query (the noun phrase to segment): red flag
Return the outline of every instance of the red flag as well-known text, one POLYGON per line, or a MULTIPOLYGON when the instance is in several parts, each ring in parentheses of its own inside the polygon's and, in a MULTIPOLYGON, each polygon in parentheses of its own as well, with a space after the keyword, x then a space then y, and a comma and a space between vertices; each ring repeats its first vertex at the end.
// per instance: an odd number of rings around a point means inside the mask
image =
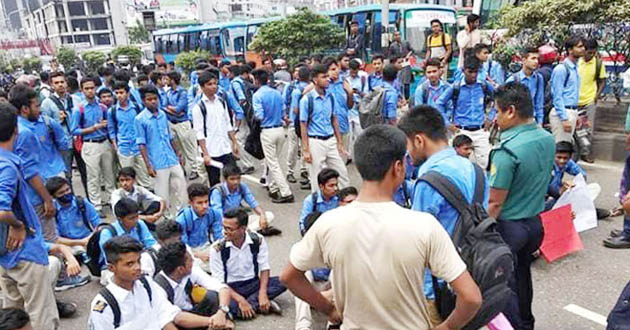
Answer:
POLYGON ((544 235, 540 250, 542 255, 548 263, 552 262, 569 254, 584 249, 583 244, 574 226, 571 205, 569 204, 562 207, 542 213, 540 216, 544 230, 544 235))

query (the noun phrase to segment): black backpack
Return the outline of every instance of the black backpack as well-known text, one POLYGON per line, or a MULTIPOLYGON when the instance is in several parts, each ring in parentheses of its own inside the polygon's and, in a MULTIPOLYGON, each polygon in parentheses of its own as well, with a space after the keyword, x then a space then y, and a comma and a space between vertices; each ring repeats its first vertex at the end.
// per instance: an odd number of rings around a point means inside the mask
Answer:
MULTIPOLYGON (((489 107, 494 100, 494 96, 488 87, 488 83, 484 81, 485 82, 480 82, 483 91, 484 97, 484 107, 489 107)), ((457 110, 459 94, 460 94, 461 82, 458 82, 453 85, 453 90, 451 98, 454 110, 457 110)))
MULTIPOLYGON (((111 292, 104 286, 99 292, 99 293, 109 305, 112 310, 114 318, 113 323, 115 329, 120 327, 121 317, 121 311, 118 302, 111 292)), ((152 290, 149 283, 145 277, 141 276, 139 279, 147 292, 149 298, 149 302, 152 303, 152 290)))
MULTIPOLYGON (((259 266, 257 258, 259 253, 261 242, 262 244, 262 238, 257 234, 248 230, 247 233, 250 237, 253 242, 254 243, 250 245, 250 249, 252 254, 252 261, 254 266, 255 278, 259 278, 259 266)), ((224 237, 214 245, 215 250, 220 253, 224 274, 224 283, 228 283, 227 281, 228 277, 227 262, 230 257, 230 248, 226 247, 226 241, 224 237)))
POLYGON ((312 197, 313 205, 311 212, 307 215, 304 221, 304 228, 300 232, 300 233, 303 237, 306 233, 323 213, 319 211, 317 211, 317 201, 318 193, 316 192, 311 194, 312 197))
MULTIPOLYGON (((309 94, 305 96, 308 98, 307 107, 307 121, 306 125, 307 129, 311 121, 312 113, 312 112, 314 108, 314 100, 313 96, 309 94)), ((299 110, 298 113, 295 118, 295 122, 294 125, 295 131, 299 139, 300 137, 301 140, 301 128, 300 124, 301 124, 299 117, 299 110)), ((331 97, 331 125, 334 114, 334 100, 332 96, 331 97)), ((301 96, 304 97, 305 95, 301 96)))
MULTIPOLYGON (((110 230, 113 237, 116 237, 118 234, 115 228, 111 224, 105 223, 100 223, 97 227, 93 229, 93 233, 90 237, 88 241, 86 249, 86 253, 90 260, 86 264, 91 274, 94 276, 101 277, 101 271, 100 256, 103 255, 99 244, 101 232, 104 230, 110 230)), ((140 234, 141 228, 138 222, 143 220, 139 220, 135 227, 140 234)))
MULTIPOLYGON (((164 289, 167 295, 167 298, 171 304, 174 304, 174 291, 173 287, 172 287, 164 274, 156 272, 156 274, 153 279, 159 285, 164 289)), ((191 301, 193 301, 191 294, 192 293, 193 285, 189 276, 184 288, 185 292, 190 298, 191 301)))
MULTIPOLYGON (((464 196, 456 186, 444 176, 434 171, 429 171, 418 179, 426 182, 439 192, 460 214, 452 238, 453 242, 472 277, 479 287, 483 298, 482 305, 476 315, 463 329, 475 330, 485 325, 489 322, 504 309, 513 293, 508 286, 508 282, 512 275, 514 267, 514 259, 511 251, 495 228, 496 220, 488 217, 483 205, 483 199, 485 188, 485 179, 483 170, 474 163, 476 178, 475 192, 472 205, 467 204, 464 196)), ((438 311, 444 320, 455 308, 456 297, 447 285, 440 285, 434 276, 433 283, 438 311)))
MULTIPOLYGON (((207 125, 206 121, 207 113, 207 108, 203 100, 199 100, 199 105, 203 120, 203 133, 205 138, 207 138, 207 125)), ((226 99, 223 94, 223 93, 218 92, 216 96, 221 103, 224 107, 227 112, 230 119, 230 123, 234 126, 233 117, 234 117, 232 112, 228 106, 226 99)))

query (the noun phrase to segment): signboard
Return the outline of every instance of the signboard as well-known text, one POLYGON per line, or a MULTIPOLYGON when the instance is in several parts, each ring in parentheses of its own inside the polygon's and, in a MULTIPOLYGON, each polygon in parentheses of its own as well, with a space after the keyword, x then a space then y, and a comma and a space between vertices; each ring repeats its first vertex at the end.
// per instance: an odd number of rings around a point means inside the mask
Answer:
POLYGON ((406 19, 406 28, 412 28, 422 27, 431 28, 430 22, 434 19, 439 19, 442 23, 447 24, 455 24, 456 20, 455 13, 453 12, 442 10, 419 9, 417 10, 412 10, 406 11, 405 15, 406 19))
POLYGON ((127 16, 127 20, 131 25, 135 25, 137 21, 143 22, 143 12, 152 11, 155 13, 155 23, 158 25, 177 25, 194 23, 200 21, 199 0, 124 0, 123 10, 125 10, 127 16))

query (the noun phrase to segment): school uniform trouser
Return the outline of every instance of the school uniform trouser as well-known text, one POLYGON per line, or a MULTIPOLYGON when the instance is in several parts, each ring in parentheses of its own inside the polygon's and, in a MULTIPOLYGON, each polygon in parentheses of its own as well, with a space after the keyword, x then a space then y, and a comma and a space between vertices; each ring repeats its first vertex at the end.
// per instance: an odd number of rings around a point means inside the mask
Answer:
POLYGON ((283 127, 276 127, 274 128, 263 128, 260 137, 263 151, 265 156, 264 160, 270 174, 269 187, 270 192, 279 191, 281 197, 286 197, 292 194, 291 190, 284 174, 280 166, 279 159, 279 153, 283 150, 285 138, 283 127))
MULTIPOLYGON (((208 174, 209 183, 211 188, 216 184, 221 182, 221 169, 213 166, 206 165, 205 167, 208 174)), ((217 157, 211 157, 211 159, 222 163, 224 166, 229 164, 236 165, 236 161, 232 153, 228 153, 217 157)))
POLYGON ((461 129, 457 134, 463 134, 469 137, 473 142, 473 156, 476 163, 482 168, 486 169, 489 159, 489 155, 491 148, 490 142, 489 140, 490 136, 490 132, 482 128, 473 131, 469 130, 461 129))
POLYGON ((140 154, 136 155, 125 156, 118 152, 118 157, 121 168, 127 167, 131 167, 135 170, 136 174, 136 180, 139 185, 150 190, 154 190, 154 183, 152 178, 148 174, 146 164, 144 160, 140 154))
MULTIPOLYGON (((258 296, 260 285, 260 281, 258 277, 248 280, 228 283, 229 287, 240 295, 244 297, 256 312, 259 312, 259 300, 258 296)), ((287 288, 282 284, 277 276, 275 277, 270 277, 268 282, 267 291, 267 295, 270 301, 275 298, 287 290, 287 288)), ((237 302, 233 298, 230 302, 230 312, 235 316, 239 314, 239 310, 237 302)))
POLYGON ((166 218, 173 219, 177 211, 185 204, 187 199, 186 192, 186 182, 183 171, 180 165, 178 164, 170 167, 156 170, 155 185, 155 193, 166 202, 167 212, 166 218))
POLYGON ((201 173, 202 165, 199 160, 200 154, 198 148, 196 134, 192 128, 190 122, 186 121, 178 123, 173 123, 169 121, 169 126, 174 136, 175 145, 181 152, 184 162, 185 169, 188 174, 194 172, 201 173))
POLYGON ((295 174, 295 167, 299 164, 300 168, 300 172, 306 172, 307 170, 301 154, 301 148, 300 137, 298 137, 296 133, 293 124, 287 128, 288 151, 287 149, 287 174, 295 174))
POLYGON ((309 137, 309 148, 311 155, 312 161, 309 167, 312 193, 319 190, 319 186, 317 183, 317 176, 323 168, 331 168, 335 170, 339 173, 339 189, 349 186, 349 182, 347 170, 337 148, 337 142, 335 138, 331 137, 325 140, 309 137))
POLYGON ((59 326, 59 317, 51 284, 52 278, 51 273, 55 270, 50 270, 47 265, 43 265, 28 261, 20 261, 14 268, 8 269, 0 266, 0 287, 4 295, 3 304, 3 308, 15 308, 24 309, 29 315, 31 324, 35 330, 56 330, 59 326))
POLYGON ((246 119, 240 120, 240 124, 236 133, 236 137, 238 146, 241 151, 240 156, 240 161, 242 165, 242 169, 253 167, 257 167, 254 165, 258 164, 258 160, 253 157, 252 155, 245 151, 245 145, 248 134, 249 135, 250 131, 249 127, 247 123, 246 119))
POLYGON ((562 126, 562 122, 557 114, 555 108, 551 110, 549 117, 549 121, 551 128, 552 133, 555 139, 556 144, 557 143, 562 141, 566 141, 572 143, 573 141, 573 133, 575 129, 577 117, 577 111, 572 109, 565 109, 567 119, 571 125, 571 132, 565 132, 562 126))
POLYGON ((348 145, 346 145, 346 149, 349 153, 350 155, 350 159, 352 159, 354 154, 354 144, 356 140, 362 132, 363 130, 360 124, 360 120, 359 117, 351 117, 349 118, 350 128, 350 136, 348 140, 348 145))
POLYGON ((542 241, 543 235, 543 228, 539 216, 532 217, 518 220, 499 220, 497 223, 497 230, 505 242, 509 246, 514 258, 514 274, 508 284, 514 293, 504 311, 505 315, 516 330, 534 329, 534 317, 532 312, 533 290, 531 272, 531 264, 534 259, 532 255, 539 247, 542 241))
POLYGON ((87 195, 87 176, 86 165, 81 156, 81 154, 75 150, 73 146, 68 150, 62 150, 61 153, 65 164, 66 170, 65 174, 67 179, 70 184, 71 189, 74 191, 72 183, 72 169, 73 159, 76 160, 77 166, 80 176, 81 182, 87 195))
POLYGON ((582 151, 582 155, 587 156, 592 152, 592 142, 594 131, 595 116, 596 110, 596 103, 592 103, 587 105, 579 107, 579 110, 586 110, 586 112, 588 119, 590 125, 588 129, 588 130, 590 134, 588 137, 590 143, 591 141, 591 146, 588 150, 584 149, 582 151))
MULTIPOLYGON (((295 322, 295 330, 308 330, 312 329, 312 318, 311 309, 310 305, 306 302, 296 297, 295 298, 295 307, 296 311, 295 322)), ((323 282, 321 281, 315 282, 311 270, 304 273, 306 278, 311 284, 315 286, 318 291, 324 290, 330 283, 329 281, 323 282)))
POLYGON ((106 140, 101 142, 85 142, 83 145, 81 155, 86 165, 87 175, 87 192, 90 200, 97 211, 100 211, 105 203, 102 203, 101 194, 101 175, 104 182, 106 196, 104 201, 109 201, 111 194, 115 188, 114 171, 114 154, 113 149, 109 141, 106 140))

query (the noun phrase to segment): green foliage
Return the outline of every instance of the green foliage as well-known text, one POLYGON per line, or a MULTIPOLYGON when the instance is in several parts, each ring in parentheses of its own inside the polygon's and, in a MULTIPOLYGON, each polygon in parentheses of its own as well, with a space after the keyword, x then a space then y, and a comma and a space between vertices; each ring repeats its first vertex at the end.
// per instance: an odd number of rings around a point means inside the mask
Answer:
POLYGON ((25 72, 31 74, 35 72, 35 73, 39 73, 41 71, 42 67, 42 62, 40 58, 38 57, 32 57, 28 58, 25 58, 22 63, 22 66, 25 72))
POLYGON ((299 56, 321 52, 327 49, 338 48, 344 41, 344 31, 331 21, 329 17, 317 14, 308 9, 300 9, 297 13, 280 20, 267 23, 259 28, 249 48, 261 54, 279 55, 285 58, 291 63, 296 62, 299 56))
POLYGON ((62 47, 57 50, 57 56, 58 63, 62 65, 65 69, 65 70, 69 70, 75 63, 77 59, 77 57, 76 53, 73 49, 65 47, 62 47))
POLYGON ((143 54, 141 48, 134 46, 120 46, 116 48, 110 53, 112 58, 117 61, 118 56, 123 55, 128 56, 131 65, 136 65, 140 63, 143 54))
POLYGON ((88 70, 87 72, 96 73, 99 67, 103 66, 107 60, 107 56, 103 53, 98 51, 87 51, 82 54, 83 59, 88 70))
POLYGON ((189 73, 194 69, 196 60, 201 59, 207 59, 210 57, 210 53, 206 51, 201 51, 197 50, 193 51, 185 52, 178 54, 175 60, 175 65, 183 69, 189 73))
POLYGON ((136 26, 132 27, 128 29, 129 40, 131 44, 140 44, 150 42, 150 34, 149 32, 139 19, 136 19, 136 26))

